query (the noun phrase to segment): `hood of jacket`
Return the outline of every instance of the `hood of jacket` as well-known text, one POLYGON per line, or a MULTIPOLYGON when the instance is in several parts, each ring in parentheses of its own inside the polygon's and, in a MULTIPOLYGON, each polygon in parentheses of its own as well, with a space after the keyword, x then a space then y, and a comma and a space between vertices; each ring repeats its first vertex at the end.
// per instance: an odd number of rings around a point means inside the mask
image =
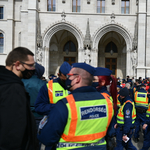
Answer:
POLYGON ((18 83, 23 85, 23 83, 19 77, 11 71, 5 68, 5 66, 0 66, 0 85, 9 84, 14 83, 18 83))

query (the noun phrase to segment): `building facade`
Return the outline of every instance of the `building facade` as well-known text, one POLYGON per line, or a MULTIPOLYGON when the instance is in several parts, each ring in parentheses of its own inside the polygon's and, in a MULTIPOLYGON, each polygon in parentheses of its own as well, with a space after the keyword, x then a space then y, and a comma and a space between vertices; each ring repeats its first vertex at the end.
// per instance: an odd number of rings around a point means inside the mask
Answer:
POLYGON ((71 64, 75 62, 84 62, 92 65, 96 67, 106 67, 111 69, 115 77, 125 78, 128 75, 135 78, 141 77, 143 78, 150 77, 150 58, 149 60, 150 52, 150 0, 0 0, 0 64, 4 65, 7 54, 15 47, 22 46, 29 48, 35 55, 35 60, 39 63, 45 66, 45 75, 46 79, 50 74, 56 74, 60 66, 64 61, 67 61, 71 64))

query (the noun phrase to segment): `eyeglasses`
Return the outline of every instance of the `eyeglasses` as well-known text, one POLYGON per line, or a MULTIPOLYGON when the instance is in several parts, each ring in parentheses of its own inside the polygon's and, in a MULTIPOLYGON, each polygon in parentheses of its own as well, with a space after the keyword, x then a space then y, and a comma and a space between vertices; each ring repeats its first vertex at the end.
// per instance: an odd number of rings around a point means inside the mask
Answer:
POLYGON ((79 75, 77 74, 67 74, 66 77, 69 78, 69 77, 75 75, 79 75))
POLYGON ((28 64, 24 62, 20 61, 21 63, 26 65, 32 68, 35 68, 36 63, 32 64, 28 64))

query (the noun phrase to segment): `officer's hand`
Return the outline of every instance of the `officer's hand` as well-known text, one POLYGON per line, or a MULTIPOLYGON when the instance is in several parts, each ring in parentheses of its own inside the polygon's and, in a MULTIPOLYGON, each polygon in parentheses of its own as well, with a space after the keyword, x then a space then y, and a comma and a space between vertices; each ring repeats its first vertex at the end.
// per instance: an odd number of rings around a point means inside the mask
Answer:
POLYGON ((147 124, 144 124, 143 126, 143 130, 145 130, 147 126, 147 124))
POLYGON ((122 139, 124 142, 127 141, 127 135, 124 135, 122 138, 122 139))
POLYGON ((114 126, 115 130, 117 128, 117 124, 115 124, 114 126))

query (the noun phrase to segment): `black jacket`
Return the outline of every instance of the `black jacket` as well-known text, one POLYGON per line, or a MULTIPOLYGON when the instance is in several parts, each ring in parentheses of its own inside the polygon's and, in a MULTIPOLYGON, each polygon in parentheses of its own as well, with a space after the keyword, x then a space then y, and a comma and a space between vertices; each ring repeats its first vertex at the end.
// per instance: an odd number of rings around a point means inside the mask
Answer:
POLYGON ((0 66, 0 150, 36 150, 37 141, 36 136, 36 128, 35 121, 33 115, 30 110, 29 99, 29 97, 25 90, 24 86, 20 78, 11 71, 7 70, 4 66, 0 66))

